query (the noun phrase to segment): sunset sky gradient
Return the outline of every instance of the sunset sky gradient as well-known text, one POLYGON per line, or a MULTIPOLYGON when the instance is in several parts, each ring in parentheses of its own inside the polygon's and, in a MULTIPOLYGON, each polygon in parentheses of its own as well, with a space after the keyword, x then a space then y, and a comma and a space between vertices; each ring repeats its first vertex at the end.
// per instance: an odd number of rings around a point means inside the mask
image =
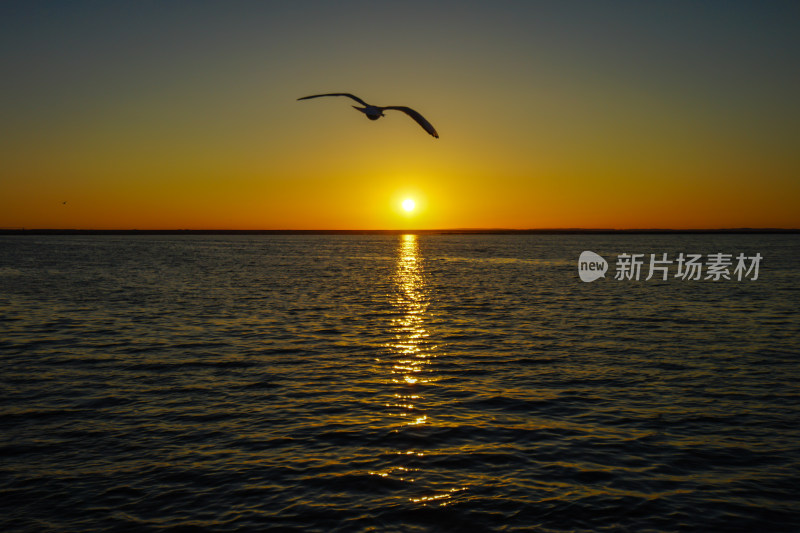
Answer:
POLYGON ((170 229, 683 228, 800 228, 800 2, 355 2, 108 2, 2 2, 0 13, 0 228, 170 229), (413 106, 435 126, 442 138, 433 139, 408 117, 394 110, 373 123, 351 108, 348 98, 326 98, 297 102, 298 97, 325 92, 351 92, 374 104, 413 106), (400 206, 405 198, 414 198, 417 208, 409 214, 400 206))

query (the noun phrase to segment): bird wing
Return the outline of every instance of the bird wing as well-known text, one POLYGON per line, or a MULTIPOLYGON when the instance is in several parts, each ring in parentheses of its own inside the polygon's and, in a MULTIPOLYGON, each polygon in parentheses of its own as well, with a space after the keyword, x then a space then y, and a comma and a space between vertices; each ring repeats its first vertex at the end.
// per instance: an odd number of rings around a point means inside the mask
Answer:
POLYGON ((326 96, 345 96, 350 98, 356 101, 364 106, 368 106, 368 104, 361 99, 354 95, 349 93, 328 93, 324 94, 313 95, 299 98, 297 100, 302 100, 316 98, 326 96))
POLYGON ((381 108, 384 110, 388 109, 401 111, 405 113, 413 119, 427 132, 435 138, 440 138, 434 127, 418 112, 408 107, 402 106, 387 106, 381 108))

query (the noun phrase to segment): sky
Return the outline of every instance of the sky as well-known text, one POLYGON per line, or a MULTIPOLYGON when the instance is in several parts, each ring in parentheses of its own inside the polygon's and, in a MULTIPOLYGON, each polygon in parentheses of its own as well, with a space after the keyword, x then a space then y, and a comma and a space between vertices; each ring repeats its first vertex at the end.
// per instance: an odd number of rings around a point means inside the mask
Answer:
POLYGON ((347 1, 251 2, 61 2, 0 2, 0 228, 163 229, 734 228, 800 228, 800 2, 601 1, 363 2, 347 1), (350 106, 356 103, 341 97, 296 101, 301 96, 330 92, 350 92, 375 105, 408 105, 423 114, 441 134, 435 140, 404 114, 392 110, 374 123, 350 106), (411 197, 416 208, 408 213, 400 205, 411 197))

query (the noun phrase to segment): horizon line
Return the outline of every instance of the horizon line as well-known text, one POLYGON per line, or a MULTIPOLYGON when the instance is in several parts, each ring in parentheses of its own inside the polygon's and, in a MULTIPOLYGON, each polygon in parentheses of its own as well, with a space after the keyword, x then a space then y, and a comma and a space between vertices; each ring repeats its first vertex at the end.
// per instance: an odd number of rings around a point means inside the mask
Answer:
POLYGON ((503 228, 453 228, 431 229, 139 229, 133 228, 129 229, 35 228, 0 228, 0 235, 115 235, 171 235, 238 235, 391 235, 414 234, 527 234, 796 234, 800 233, 800 228, 688 228, 684 229, 668 228, 632 228, 628 229, 610 228, 529 228, 525 229, 503 228))

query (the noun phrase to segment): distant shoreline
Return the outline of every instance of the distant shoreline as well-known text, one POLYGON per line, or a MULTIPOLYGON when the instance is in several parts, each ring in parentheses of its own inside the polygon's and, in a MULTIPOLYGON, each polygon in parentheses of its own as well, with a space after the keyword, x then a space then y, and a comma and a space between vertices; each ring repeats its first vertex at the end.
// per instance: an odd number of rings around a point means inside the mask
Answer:
POLYGON ((768 228, 685 229, 594 229, 574 228, 552 229, 461 229, 409 230, 212 230, 184 230, 166 229, 162 230, 114 229, 109 230, 87 229, 0 229, 0 235, 176 235, 398 235, 407 234, 430 235, 574 235, 609 234, 800 234, 800 229, 768 228))

